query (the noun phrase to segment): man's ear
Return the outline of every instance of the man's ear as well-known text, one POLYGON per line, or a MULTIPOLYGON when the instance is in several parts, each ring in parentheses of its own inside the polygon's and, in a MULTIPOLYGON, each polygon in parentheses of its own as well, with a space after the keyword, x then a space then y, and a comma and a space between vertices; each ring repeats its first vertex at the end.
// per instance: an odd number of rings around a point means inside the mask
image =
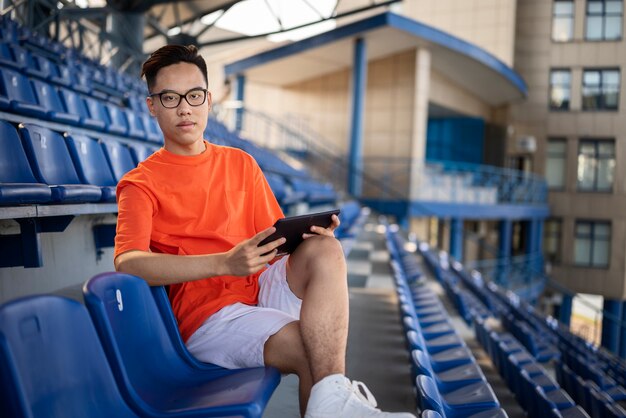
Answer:
POLYGON ((154 109, 154 103, 151 97, 146 97, 146 103, 149 111, 152 116, 156 116, 154 109))
POLYGON ((211 110, 212 106, 212 95, 210 91, 207 91, 207 99, 209 110, 211 110))

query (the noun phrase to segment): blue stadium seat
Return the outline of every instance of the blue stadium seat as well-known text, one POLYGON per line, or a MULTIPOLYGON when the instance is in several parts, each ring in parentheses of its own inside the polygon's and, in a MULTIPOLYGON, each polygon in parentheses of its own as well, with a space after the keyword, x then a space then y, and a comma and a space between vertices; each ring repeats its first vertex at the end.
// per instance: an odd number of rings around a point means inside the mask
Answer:
POLYGON ((163 136, 161 131, 155 118, 150 115, 151 114, 145 113, 141 113, 140 116, 144 127, 146 131, 146 138, 150 141, 156 142, 163 143, 163 136))
POLYGON ((483 412, 499 409, 499 403, 492 389, 488 384, 480 383, 472 384, 460 389, 441 396, 434 381, 430 377, 423 375, 419 375, 416 380, 419 402, 422 410, 430 409, 438 412, 447 418, 463 418, 470 417, 483 412))
POLYGON ((105 108, 100 99, 98 99, 91 97, 85 96, 83 98, 87 107, 89 118, 104 122, 104 130, 108 132, 119 133, 121 132, 110 131, 111 122, 109 118, 108 113, 105 108))
POLYGON ((32 84, 36 95, 38 104, 45 109, 47 118, 55 122, 76 125, 80 125, 81 123, 80 115, 67 113, 55 88, 51 85, 44 81, 38 80, 32 80, 32 84))
POLYGON ((93 418, 118 417, 139 417, 125 403, 117 387, 103 350, 87 311, 84 306, 75 301, 55 296, 47 295, 28 297, 8 302, 0 306, 0 405, 0 416, 6 417, 93 418))
POLYGON ((105 129, 106 123, 104 120, 92 118, 87 108, 83 98, 77 93, 68 89, 60 87, 59 90, 60 97, 63 103, 65 108, 69 114, 80 116, 80 125, 88 129, 103 130, 105 129))
POLYGON ((200 362, 188 351, 179 332, 177 320, 176 319, 171 308, 171 304, 164 286, 151 286, 150 289, 158 310, 162 319, 167 332, 175 348, 181 357, 193 367, 200 370, 211 370, 220 369, 220 367, 212 364, 200 362))
POLYGON ((447 370, 437 373, 433 370, 428 357, 425 353, 420 350, 412 350, 412 364, 415 369, 415 375, 426 375, 432 378, 436 383, 440 393, 447 393, 461 388, 473 383, 486 382, 485 377, 480 368, 476 363, 469 363, 451 368, 447 370))
POLYGON ((556 408, 552 410, 552 414, 553 418, 591 418, 587 413, 582 407, 578 406, 574 406, 574 407, 561 410, 556 409, 556 408))
POLYGON ((38 183, 33 174, 16 129, 10 123, 0 120, 0 205, 12 205, 46 203, 52 200, 51 191, 47 184, 38 183))
POLYGON ((118 106, 114 104, 110 103, 106 103, 102 105, 106 110, 108 117, 109 123, 107 127, 107 131, 115 134, 124 135, 129 134, 129 127, 127 119, 126 121, 126 116, 122 109, 118 106))
POLYGON ((11 44, 4 41, 0 43, 0 66, 14 68, 12 69, 20 70, 22 69, 21 65, 18 63, 13 55, 11 48, 11 44))
POLYGON ((129 144, 129 148, 132 156, 136 164, 138 164, 143 161, 155 152, 159 148, 146 144, 142 144, 134 142, 129 144))
POLYGON ((198 417, 226 415, 239 415, 247 417, 261 417, 264 407, 280 379, 278 371, 272 368, 258 368, 234 370, 198 370, 182 358, 172 342, 163 323, 147 283, 138 277, 117 273, 105 273, 90 279, 84 286, 85 302, 90 312, 119 386, 129 403, 144 416, 157 417, 198 417))
POLYGON ((116 202, 116 186, 117 182, 114 178, 101 146, 94 140, 84 135, 75 134, 66 137, 70 154, 74 162, 77 172, 82 183, 94 185, 101 187, 102 191, 102 196, 101 201, 108 202, 116 202))
POLYGON ((420 418, 444 418, 439 412, 430 410, 426 410, 421 412, 420 418))
POLYGON ((18 45, 14 44, 10 46, 13 53, 14 58, 18 65, 21 70, 22 74, 29 76, 41 78, 46 78, 48 74, 43 70, 39 69, 37 65, 30 52, 24 48, 18 45))
POLYGON ((101 144, 112 171, 114 177, 117 183, 119 182, 125 173, 135 168, 136 164, 133 160, 130 149, 123 143, 113 140, 101 140, 101 144))
POLYGON ((46 118, 46 110, 38 104, 30 83, 28 79, 18 72, 5 68, 0 68, 0 86, 4 95, 10 99, 10 109, 14 112, 33 117, 42 118, 46 118))
POLYGON ((48 184, 51 188, 53 202, 66 203, 97 202, 102 198, 102 192, 99 186, 81 184, 63 137, 58 133, 46 128, 30 124, 20 125, 19 132, 27 154, 36 177, 40 182, 48 184))
POLYGON ((145 129, 143 123, 141 116, 132 110, 128 109, 120 109, 128 123, 128 135, 132 137, 145 140, 147 138, 147 134, 145 129))

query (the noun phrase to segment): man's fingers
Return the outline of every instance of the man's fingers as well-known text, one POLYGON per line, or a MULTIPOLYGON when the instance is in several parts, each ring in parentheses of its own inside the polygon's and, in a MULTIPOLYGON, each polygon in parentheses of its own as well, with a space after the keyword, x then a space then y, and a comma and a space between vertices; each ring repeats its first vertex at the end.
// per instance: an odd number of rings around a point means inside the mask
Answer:
POLYGON ((272 226, 258 233, 253 237, 249 240, 251 244, 257 245, 266 238, 272 235, 276 230, 276 228, 272 226))

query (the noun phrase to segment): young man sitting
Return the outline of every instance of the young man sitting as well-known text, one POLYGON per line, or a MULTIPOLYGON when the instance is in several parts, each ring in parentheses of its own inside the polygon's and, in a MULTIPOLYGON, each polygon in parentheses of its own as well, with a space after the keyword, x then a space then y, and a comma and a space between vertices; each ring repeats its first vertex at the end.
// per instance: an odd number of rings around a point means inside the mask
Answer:
POLYGON ((292 255, 276 259, 276 248, 285 241, 281 238, 262 246, 257 245, 274 232, 273 225, 283 214, 261 170, 251 156, 237 149, 213 145, 203 138, 211 105, 211 95, 208 89, 206 64, 195 47, 170 45, 155 51, 142 66, 150 94, 146 100, 150 113, 156 117, 164 136, 164 146, 124 177, 116 188, 119 210, 115 251, 115 269, 142 277, 151 285, 168 285, 170 299, 183 338, 190 352, 200 360, 229 368, 272 366, 284 373, 298 374, 301 414, 308 418, 371 417, 415 417, 406 413, 385 413, 375 408, 375 402, 367 390, 344 377, 348 326, 348 297, 346 265, 342 249, 333 232, 340 223, 336 215, 330 228, 311 227, 311 232, 292 255))

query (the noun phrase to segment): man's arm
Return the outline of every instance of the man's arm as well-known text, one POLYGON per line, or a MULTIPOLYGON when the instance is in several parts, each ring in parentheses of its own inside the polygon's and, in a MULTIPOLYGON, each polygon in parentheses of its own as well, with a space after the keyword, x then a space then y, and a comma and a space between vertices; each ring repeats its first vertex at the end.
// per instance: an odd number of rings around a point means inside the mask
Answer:
POLYGON ((114 261, 116 270, 138 276, 146 280, 150 286, 167 285, 224 275, 239 276, 246 276, 257 272, 276 256, 276 248, 286 240, 281 238, 260 247, 258 245, 263 239, 269 236, 275 231, 275 227, 271 227, 240 243, 227 252, 203 255, 177 255, 165 254, 136 250, 127 251, 117 256, 114 261))

